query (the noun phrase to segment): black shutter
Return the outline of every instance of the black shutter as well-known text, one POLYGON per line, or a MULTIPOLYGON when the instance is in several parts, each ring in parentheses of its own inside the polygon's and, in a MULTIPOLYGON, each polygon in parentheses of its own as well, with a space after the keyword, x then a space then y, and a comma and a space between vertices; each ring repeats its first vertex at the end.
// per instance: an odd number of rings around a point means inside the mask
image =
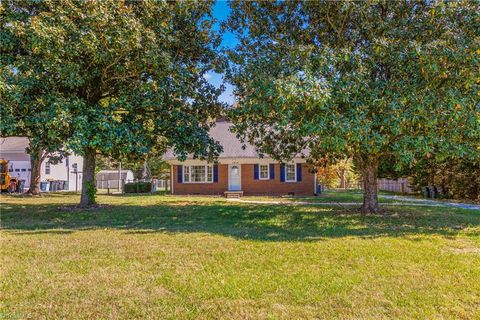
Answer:
POLYGON ((177 179, 178 183, 182 183, 183 181, 183 167, 182 165, 178 165, 177 168, 177 179))
POLYGON ((216 182, 214 183, 218 182, 218 165, 213 165, 213 182, 216 182))
POLYGON ((259 178, 259 166, 258 164, 254 164, 254 180, 258 180, 259 178))
POLYGON ((302 165, 301 163, 297 163, 297 179, 295 180, 299 181, 302 181, 302 165))

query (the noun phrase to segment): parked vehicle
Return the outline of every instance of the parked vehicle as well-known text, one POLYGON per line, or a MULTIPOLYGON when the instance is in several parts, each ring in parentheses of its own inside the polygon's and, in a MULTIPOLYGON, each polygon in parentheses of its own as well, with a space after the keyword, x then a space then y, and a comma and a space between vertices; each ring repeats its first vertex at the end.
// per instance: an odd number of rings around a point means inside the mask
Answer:
POLYGON ((0 188, 2 192, 6 191, 12 193, 16 191, 19 183, 18 179, 14 177, 11 177, 9 173, 9 161, 4 159, 0 159, 0 188))

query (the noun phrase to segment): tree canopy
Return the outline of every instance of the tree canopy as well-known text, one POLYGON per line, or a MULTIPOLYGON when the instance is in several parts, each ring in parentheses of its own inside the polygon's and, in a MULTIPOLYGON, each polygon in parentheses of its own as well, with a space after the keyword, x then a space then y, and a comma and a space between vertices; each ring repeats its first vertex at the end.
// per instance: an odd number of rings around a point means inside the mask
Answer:
POLYGON ((94 203, 92 193, 96 153, 114 157, 148 153, 152 148, 161 153, 167 148, 172 148, 181 159, 191 152, 196 157, 212 159, 221 149, 208 135, 208 130, 221 105, 217 99, 222 90, 206 82, 204 74, 212 70, 220 71, 223 66, 215 48, 219 43, 219 35, 213 31, 212 2, 115 1, 108 0, 99 2, 83 1, 46 1, 35 4, 3 0, 1 4, 2 30, 2 69, 1 88, 11 96, 2 103, 2 114, 10 115, 8 127, 2 128, 2 134, 8 130, 9 134, 23 135, 22 126, 25 122, 44 122, 46 134, 61 135, 68 149, 84 156, 82 204, 94 203), (39 109, 34 112, 19 112, 19 105, 39 109), (56 130, 58 123, 68 124, 66 132, 56 130))
POLYGON ((226 28, 240 37, 239 45, 228 53, 232 63, 228 78, 236 87, 238 106, 230 112, 236 124, 236 132, 264 152, 285 161, 301 150, 308 150, 307 156, 314 160, 352 157, 361 170, 364 183, 364 212, 378 211, 376 188, 376 178, 379 165, 383 161, 392 161, 399 170, 430 154, 442 156, 478 157, 480 136, 479 75, 480 31, 478 5, 471 1, 442 2, 432 1, 364 1, 358 2, 318 1, 264 2, 234 1, 226 28))
POLYGON ((34 76, 34 71, 39 69, 39 61, 27 53, 22 45, 22 38, 15 35, 12 31, 14 27, 14 21, 18 24, 28 24, 30 16, 43 9, 43 3, 25 3, 19 8, 13 2, 8 5, 4 1, 0 7, 1 40, 0 47, 0 115, 2 120, 0 124, 0 136, 24 136, 29 138, 30 142, 28 150, 32 160, 30 188, 29 192, 33 194, 39 194, 40 164, 49 156, 55 161, 60 160, 64 154, 65 138, 71 133, 70 128, 71 116, 68 112, 68 101, 51 90, 52 83, 48 77, 42 77, 34 76))

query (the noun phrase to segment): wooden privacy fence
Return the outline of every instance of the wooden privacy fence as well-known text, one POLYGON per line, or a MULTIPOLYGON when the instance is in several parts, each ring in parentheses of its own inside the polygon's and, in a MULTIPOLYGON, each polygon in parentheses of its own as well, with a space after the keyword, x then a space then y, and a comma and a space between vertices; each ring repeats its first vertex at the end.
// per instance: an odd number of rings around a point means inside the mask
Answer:
POLYGON ((413 191, 407 179, 405 178, 395 179, 397 180, 387 179, 379 179, 378 182, 378 189, 382 191, 385 191, 401 193, 412 193, 413 191))
MULTIPOLYGON (((409 182, 406 178, 395 179, 378 179, 377 182, 377 187, 379 191, 384 191, 400 193, 415 193, 415 192, 409 182)), ((363 190, 363 185, 362 181, 356 181, 358 182, 351 184, 357 187, 357 189, 363 190)))

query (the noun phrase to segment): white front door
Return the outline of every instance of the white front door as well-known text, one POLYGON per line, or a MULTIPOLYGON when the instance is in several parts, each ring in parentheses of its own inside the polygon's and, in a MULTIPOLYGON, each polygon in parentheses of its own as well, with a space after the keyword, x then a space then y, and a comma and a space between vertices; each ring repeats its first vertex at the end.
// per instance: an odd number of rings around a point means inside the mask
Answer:
POLYGON ((241 165, 239 164, 231 164, 227 167, 229 167, 229 191, 237 191, 241 190, 241 165))

